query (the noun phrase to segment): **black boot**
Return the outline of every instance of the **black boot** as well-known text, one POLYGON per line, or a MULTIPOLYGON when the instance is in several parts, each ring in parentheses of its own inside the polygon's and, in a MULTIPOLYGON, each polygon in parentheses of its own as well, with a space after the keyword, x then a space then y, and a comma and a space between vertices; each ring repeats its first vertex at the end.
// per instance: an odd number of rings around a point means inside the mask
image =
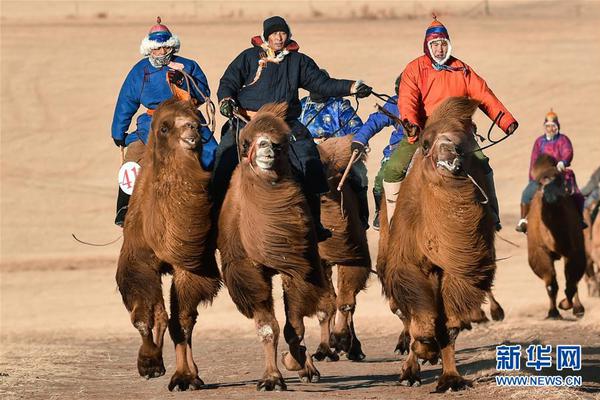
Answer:
POLYGON ((321 215, 320 196, 312 193, 307 193, 306 196, 307 200, 315 225, 318 242, 324 241, 332 236, 332 232, 324 227, 321 223, 321 215))
POLYGON ((130 196, 124 192, 119 188, 118 193, 116 209, 116 213, 115 224, 118 226, 123 227, 125 219, 126 213, 127 213, 130 196))
POLYGON ((368 199, 367 190, 366 188, 357 193, 357 196, 359 204, 359 214, 363 229, 366 230, 369 228, 368 218, 369 220, 369 212, 368 199))
POLYGON ((381 193, 375 192, 377 191, 373 190, 373 195, 375 202, 375 216, 373 222, 373 227, 375 230, 379 230, 380 226, 379 214, 380 212, 380 205, 382 197, 381 193))

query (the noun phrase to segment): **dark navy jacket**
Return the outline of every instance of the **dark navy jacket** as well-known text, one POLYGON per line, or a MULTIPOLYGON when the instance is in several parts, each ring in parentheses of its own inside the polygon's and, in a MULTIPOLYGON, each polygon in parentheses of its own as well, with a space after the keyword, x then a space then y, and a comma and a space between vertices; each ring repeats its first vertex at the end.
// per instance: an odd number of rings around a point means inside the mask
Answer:
POLYGON ((249 85, 255 78, 261 56, 265 52, 260 46, 254 45, 253 47, 245 50, 230 63, 220 81, 217 94, 220 102, 225 97, 230 97, 237 101, 238 105, 244 109, 252 111, 256 111, 265 104, 275 102, 287 102, 288 106, 287 120, 295 120, 301 115, 301 108, 298 93, 299 88, 303 88, 311 92, 316 92, 324 96, 337 97, 349 95, 353 81, 329 78, 310 57, 296 51, 290 51, 280 63, 269 62, 262 71, 259 79, 254 84, 249 85))

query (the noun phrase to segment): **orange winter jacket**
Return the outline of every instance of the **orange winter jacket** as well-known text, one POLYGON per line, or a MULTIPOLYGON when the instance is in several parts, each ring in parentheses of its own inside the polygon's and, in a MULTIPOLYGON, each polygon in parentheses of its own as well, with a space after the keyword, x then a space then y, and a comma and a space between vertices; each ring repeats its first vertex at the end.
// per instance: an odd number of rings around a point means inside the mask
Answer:
POLYGON ((498 99, 482 78, 475 73, 471 67, 454 57, 450 58, 446 65, 457 70, 435 70, 430 59, 426 54, 412 61, 407 65, 402 75, 400 86, 398 102, 400 114, 404 119, 423 128, 427 118, 440 103, 448 97, 457 96, 467 96, 481 102, 479 108, 493 121, 501 110, 505 113, 496 124, 505 132, 512 123, 517 121, 498 99))

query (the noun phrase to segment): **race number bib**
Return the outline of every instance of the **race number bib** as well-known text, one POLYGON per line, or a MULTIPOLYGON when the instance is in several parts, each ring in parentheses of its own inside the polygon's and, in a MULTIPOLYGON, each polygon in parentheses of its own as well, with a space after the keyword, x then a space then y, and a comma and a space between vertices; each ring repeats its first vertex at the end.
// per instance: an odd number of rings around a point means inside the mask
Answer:
POLYGON ((133 161, 129 161, 122 165, 119 171, 118 177, 119 185, 122 191, 130 196, 132 194, 135 183, 140 170, 140 165, 133 161))

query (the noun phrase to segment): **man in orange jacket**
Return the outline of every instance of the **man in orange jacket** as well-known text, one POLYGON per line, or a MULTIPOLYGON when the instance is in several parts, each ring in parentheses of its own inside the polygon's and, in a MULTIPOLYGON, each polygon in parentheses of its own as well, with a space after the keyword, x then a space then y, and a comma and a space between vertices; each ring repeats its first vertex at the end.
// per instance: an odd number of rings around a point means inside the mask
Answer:
MULTIPOLYGON (((517 129, 518 123, 498 99, 480 76, 469 66, 451 55, 452 48, 447 30, 435 17, 426 32, 424 43, 424 54, 409 63, 402 74, 398 100, 399 112, 408 127, 407 134, 389 160, 384 171, 384 185, 389 219, 393 214, 401 182, 404 178, 413 155, 418 147, 417 142, 419 132, 424 127, 426 119, 440 103, 449 97, 458 96, 467 96, 481 102, 479 108, 492 120, 497 118, 496 123, 503 131, 510 135, 517 129)), ((487 185, 492 208, 498 217, 496 229, 500 230, 499 212, 493 179, 493 172, 489 164, 489 159, 479 150, 476 154, 485 168, 487 185)))

